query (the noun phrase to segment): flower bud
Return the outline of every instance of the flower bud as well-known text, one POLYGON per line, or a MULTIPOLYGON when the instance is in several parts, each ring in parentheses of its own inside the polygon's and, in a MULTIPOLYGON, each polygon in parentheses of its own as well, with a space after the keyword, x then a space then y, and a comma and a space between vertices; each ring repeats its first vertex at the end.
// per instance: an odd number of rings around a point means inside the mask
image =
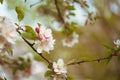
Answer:
POLYGON ((40 31, 39 27, 36 27, 35 30, 38 34, 40 31))
POLYGON ((42 36, 43 35, 38 34, 38 40, 42 41, 41 40, 43 39, 42 36))

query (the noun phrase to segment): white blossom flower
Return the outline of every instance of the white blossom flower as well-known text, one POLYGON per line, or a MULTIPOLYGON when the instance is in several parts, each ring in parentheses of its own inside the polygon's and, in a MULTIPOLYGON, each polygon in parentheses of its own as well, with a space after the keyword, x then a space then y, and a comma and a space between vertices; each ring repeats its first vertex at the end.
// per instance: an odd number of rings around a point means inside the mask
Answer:
POLYGON ((1 53, 9 49, 11 49, 13 43, 14 45, 15 43, 16 32, 14 26, 10 21, 8 18, 0 16, 0 53, 1 53))
POLYGON ((5 80, 6 76, 4 72, 0 71, 0 80, 3 79, 1 80, 5 80))
POLYGON ((14 44, 15 44, 16 31, 13 24, 12 24, 8 18, 4 17, 0 17, 0 35, 2 35, 9 43, 14 44))
POLYGON ((66 68, 64 67, 64 63, 62 59, 58 59, 57 64, 55 61, 53 64, 53 68, 55 73, 58 74, 66 74, 67 72, 66 68))
POLYGON ((120 39, 118 39, 112 42, 118 47, 120 46, 120 39))
POLYGON ((69 36, 62 40, 63 47, 64 46, 71 47, 75 44, 78 43, 78 39, 79 35, 74 32, 72 35, 73 36, 69 36))
POLYGON ((38 33, 38 39, 35 43, 39 46, 37 46, 37 52, 42 53, 44 51, 48 52, 49 54, 49 51, 54 49, 54 44, 55 40, 53 38, 51 29, 46 29, 45 26, 41 26, 40 28, 36 28, 36 32, 38 33))

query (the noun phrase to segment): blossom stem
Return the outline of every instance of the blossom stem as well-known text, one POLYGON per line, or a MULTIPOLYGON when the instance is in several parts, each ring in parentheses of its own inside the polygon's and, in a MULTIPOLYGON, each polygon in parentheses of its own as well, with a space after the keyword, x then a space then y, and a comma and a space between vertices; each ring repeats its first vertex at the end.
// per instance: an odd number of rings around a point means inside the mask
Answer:
POLYGON ((97 62, 95 61, 100 62, 106 60, 110 60, 111 58, 115 56, 119 56, 120 54, 117 53, 120 51, 120 47, 119 49, 117 49, 114 53, 109 56, 101 58, 90 60, 85 60, 74 62, 72 62, 66 65, 70 66, 68 65, 74 65, 83 63, 92 62, 97 62))
MULTIPOLYGON (((34 51, 39 55, 49 64, 51 64, 51 62, 46 58, 41 54, 43 53, 38 53, 36 49, 33 47, 34 43, 32 44, 24 38, 22 36, 22 38, 33 50, 34 51)), ((19 27, 15 30, 20 34, 22 33, 19 31, 19 27)))

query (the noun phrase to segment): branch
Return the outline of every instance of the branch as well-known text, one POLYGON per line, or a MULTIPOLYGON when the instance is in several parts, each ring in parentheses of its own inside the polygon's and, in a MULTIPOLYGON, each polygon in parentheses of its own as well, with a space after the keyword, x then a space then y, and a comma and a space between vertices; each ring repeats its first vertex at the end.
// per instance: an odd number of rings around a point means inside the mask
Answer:
POLYGON ((37 2, 30 5, 30 9, 31 8, 36 5, 40 3, 40 2, 44 0, 41 0, 37 2))
POLYGON ((70 29, 66 26, 66 24, 63 17, 62 16, 60 9, 58 5, 58 1, 56 0, 54 0, 57 12, 58 12, 58 15, 61 21, 64 25, 65 30, 66 29, 70 29))
MULTIPOLYGON (((43 56, 42 53, 38 53, 37 50, 32 46, 35 44, 32 44, 24 38, 22 36, 22 38, 33 50, 34 51, 39 55, 50 65, 51 63, 48 59, 43 56)), ((20 36, 21 34, 20 30, 19 32, 20 28, 19 26, 16 30, 19 34, 20 36)))
POLYGON ((114 53, 109 56, 101 58, 90 60, 86 61, 88 60, 77 61, 79 62, 73 62, 66 65, 70 66, 68 65, 74 65, 83 63, 92 62, 96 62, 94 61, 100 62, 106 60, 108 60, 115 56, 119 56, 118 52, 120 51, 120 47, 119 49, 117 49, 114 53))

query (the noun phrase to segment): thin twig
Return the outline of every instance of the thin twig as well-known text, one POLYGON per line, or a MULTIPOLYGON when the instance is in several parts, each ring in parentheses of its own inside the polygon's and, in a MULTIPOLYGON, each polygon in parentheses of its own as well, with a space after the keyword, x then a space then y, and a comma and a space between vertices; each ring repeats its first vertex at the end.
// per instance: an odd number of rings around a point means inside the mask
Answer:
MULTIPOLYGON (((46 58, 41 54, 43 53, 38 53, 37 50, 32 46, 35 44, 32 44, 24 38, 22 36, 22 38, 33 50, 39 55, 49 64, 51 64, 51 62, 46 58)), ((16 30, 19 34, 20 36, 21 32, 19 30, 19 26, 16 30)))
POLYGON ((56 0, 54 0, 54 1, 56 8, 56 9, 58 13, 58 15, 61 21, 64 25, 65 29, 69 29, 66 25, 66 24, 63 17, 62 16, 60 9, 58 5, 58 1, 56 0))
POLYGON ((36 5, 40 3, 40 2, 44 0, 41 0, 37 2, 30 5, 30 9, 31 8, 36 5))
POLYGON ((112 54, 109 56, 102 58, 95 59, 91 60, 85 60, 74 62, 67 64, 68 65, 74 65, 83 63, 92 62, 96 62, 94 61, 101 62, 102 61, 111 59, 113 56, 119 56, 118 51, 119 53, 120 49, 117 50, 112 54))

